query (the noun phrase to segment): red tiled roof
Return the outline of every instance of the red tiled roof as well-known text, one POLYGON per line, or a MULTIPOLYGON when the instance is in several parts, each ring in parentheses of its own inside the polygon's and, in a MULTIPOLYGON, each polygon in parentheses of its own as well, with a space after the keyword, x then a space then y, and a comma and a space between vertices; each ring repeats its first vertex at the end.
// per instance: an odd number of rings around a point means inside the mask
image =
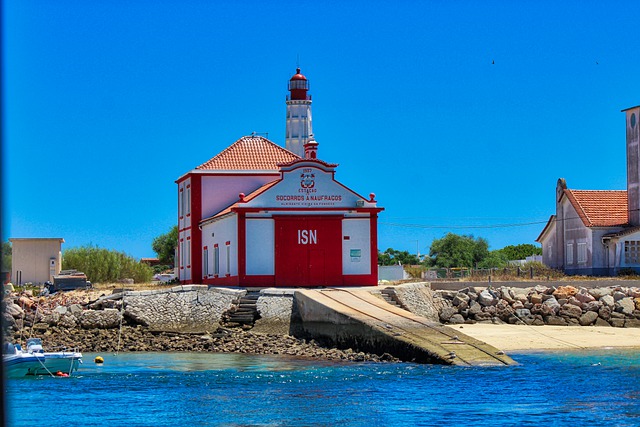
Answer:
POLYGON ((577 190, 565 189, 564 193, 568 198, 577 212, 586 227, 599 227, 622 226, 628 224, 628 214, 627 191, 623 190, 577 190))
POLYGON ((196 168, 199 170, 279 170, 278 164, 283 163, 287 163, 301 158, 300 157, 263 137, 257 136, 244 136, 217 155, 196 168))

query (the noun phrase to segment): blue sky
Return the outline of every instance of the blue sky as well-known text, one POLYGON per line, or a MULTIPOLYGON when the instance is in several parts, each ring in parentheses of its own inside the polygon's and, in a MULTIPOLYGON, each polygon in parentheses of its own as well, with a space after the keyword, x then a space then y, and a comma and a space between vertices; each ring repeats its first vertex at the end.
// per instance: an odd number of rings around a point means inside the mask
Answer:
POLYGON ((626 189, 624 109, 640 104, 640 43, 637 37, 639 1, 393 1, 270 1, 150 0, 40 1, 16 0, 3 3, 3 237, 63 237, 67 248, 91 244, 128 253, 136 258, 154 256, 150 242, 176 224, 176 179, 250 132, 268 132, 269 139, 284 146, 286 84, 298 62, 311 84, 315 133, 321 160, 338 163, 337 179, 361 194, 376 193, 380 207, 379 248, 427 252, 432 241, 450 232, 487 238, 492 250, 518 243, 533 243, 554 210, 554 190, 560 176, 574 189, 626 189))

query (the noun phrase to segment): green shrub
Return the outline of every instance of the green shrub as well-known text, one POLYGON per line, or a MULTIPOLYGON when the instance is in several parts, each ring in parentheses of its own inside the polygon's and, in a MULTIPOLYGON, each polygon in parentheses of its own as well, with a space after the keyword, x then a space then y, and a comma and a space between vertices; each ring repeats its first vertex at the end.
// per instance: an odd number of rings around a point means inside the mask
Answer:
POLYGON ((89 280, 94 283, 108 283, 115 282, 121 279, 130 278, 136 283, 150 282, 154 271, 147 265, 139 262, 124 253, 112 250, 108 250, 91 245, 77 248, 71 248, 64 251, 62 261, 62 269, 66 270, 73 269, 84 272, 89 280))

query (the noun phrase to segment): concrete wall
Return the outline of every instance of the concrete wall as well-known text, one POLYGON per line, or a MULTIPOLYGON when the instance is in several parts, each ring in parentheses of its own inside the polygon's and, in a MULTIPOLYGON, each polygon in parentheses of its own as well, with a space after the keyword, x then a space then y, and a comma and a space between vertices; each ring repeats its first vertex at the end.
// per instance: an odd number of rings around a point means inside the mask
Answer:
POLYGON ((205 285, 187 285, 174 287, 168 290, 161 290, 126 292, 124 296, 125 315, 153 330, 176 332, 214 332, 218 327, 222 314, 230 308, 235 300, 245 294, 247 290, 240 290, 221 288, 210 288, 205 285))
POLYGON ((57 275, 61 270, 61 246, 64 241, 62 238, 15 238, 9 240, 12 244, 12 265, 11 280, 14 284, 18 285, 30 282, 34 284, 42 284, 47 281, 53 281, 53 275, 57 275))

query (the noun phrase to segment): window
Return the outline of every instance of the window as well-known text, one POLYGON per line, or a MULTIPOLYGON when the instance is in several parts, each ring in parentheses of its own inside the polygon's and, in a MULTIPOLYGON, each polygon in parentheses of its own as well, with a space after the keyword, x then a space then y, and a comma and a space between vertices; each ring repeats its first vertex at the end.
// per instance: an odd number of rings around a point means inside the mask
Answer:
POLYGON ((625 241, 624 251, 625 261, 625 265, 640 264, 640 241, 625 241))
POLYGON ((230 242, 227 242, 226 245, 226 274, 227 276, 230 275, 231 257, 230 242))
POLYGON ((208 248, 209 247, 205 246, 203 252, 203 271, 204 273, 202 277, 207 278, 209 274, 209 265, 208 248))
POLYGON ((184 211, 188 216, 190 213, 190 206, 191 202, 190 191, 190 186, 189 184, 186 188, 186 200, 185 211, 184 211))
POLYGON ((582 243, 577 243, 577 260, 578 264, 586 264, 587 262, 587 246, 586 242, 580 242, 582 243))
POLYGON ((566 246, 566 263, 567 265, 571 265, 574 263, 573 258, 573 245, 572 243, 568 243, 566 246))
POLYGON ((191 246, 190 237, 187 237, 186 248, 186 263, 188 268, 192 267, 191 266, 191 246))
POLYGON ((219 276, 220 272, 219 263, 219 248, 217 244, 214 247, 214 274, 216 277, 219 276))
POLYGON ((179 191, 179 217, 182 218, 184 214, 184 190, 181 188, 179 191))

